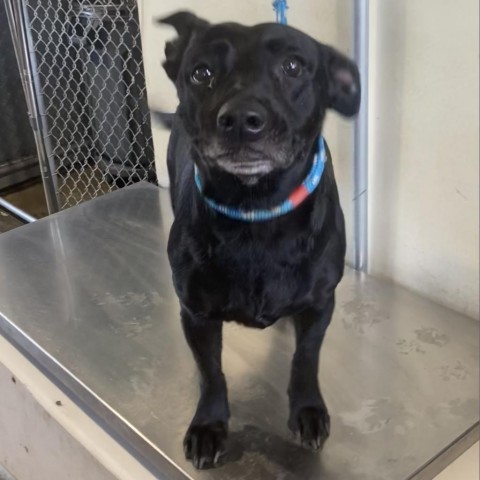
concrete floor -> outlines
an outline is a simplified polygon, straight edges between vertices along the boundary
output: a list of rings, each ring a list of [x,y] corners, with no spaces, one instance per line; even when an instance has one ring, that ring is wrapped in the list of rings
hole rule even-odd
[[[17,227],[22,225],[22,223],[2,210],[0,210],[0,234],[13,229]],[[4,480],[1,478],[0,476],[0,480]]]
[[[42,182],[38,179],[18,186],[13,189],[1,192],[0,195],[15,206],[23,210],[36,218],[41,218],[48,215],[48,211],[45,198]],[[0,210],[0,234],[18,227],[22,225],[20,221],[2,210]]]
[[[6,200],[33,216],[37,218],[41,218],[48,215],[48,211],[42,183],[40,179],[22,184],[10,191],[8,191],[3,195]]]

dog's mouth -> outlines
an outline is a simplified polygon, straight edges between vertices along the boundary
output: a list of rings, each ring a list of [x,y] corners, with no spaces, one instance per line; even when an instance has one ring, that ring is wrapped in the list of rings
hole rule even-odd
[[[285,168],[289,164],[289,160],[292,158],[290,145],[283,141],[269,141],[257,142],[249,144],[231,144],[227,142],[222,142],[214,138],[208,142],[199,142],[196,147],[200,157],[202,157],[207,167],[236,177],[243,183],[250,185],[254,185],[263,178],[277,170]]]
[[[218,166],[225,171],[231,174],[239,176],[254,176],[265,175],[271,172],[274,168],[272,162],[266,159],[258,160],[246,160],[224,159],[219,158],[217,161]]]
[[[215,156],[210,157],[212,162],[218,168],[230,174],[244,178],[249,177],[260,177],[269,173],[275,169],[276,163],[268,151],[257,150],[250,148],[243,148],[236,151],[217,151]]]

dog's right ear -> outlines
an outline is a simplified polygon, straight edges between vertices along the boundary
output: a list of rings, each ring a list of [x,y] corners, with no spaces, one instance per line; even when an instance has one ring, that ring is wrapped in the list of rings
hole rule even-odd
[[[208,22],[197,17],[190,12],[182,11],[161,19],[157,19],[157,23],[170,25],[174,27],[178,34],[178,38],[166,43],[165,50],[166,59],[163,66],[169,78],[175,83],[184,53],[195,34],[205,29],[209,26]]]

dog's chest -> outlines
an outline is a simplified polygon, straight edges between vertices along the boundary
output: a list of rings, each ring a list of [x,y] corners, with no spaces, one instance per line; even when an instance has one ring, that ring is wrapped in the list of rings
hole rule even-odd
[[[296,238],[286,241],[277,242],[240,238],[235,241],[223,243],[214,247],[208,246],[199,247],[202,254],[200,262],[193,262],[188,281],[188,297],[195,300],[196,308],[213,318],[238,321],[251,326],[266,327],[282,316],[288,315],[300,309],[308,301],[313,285],[313,265],[309,256],[308,241]]]

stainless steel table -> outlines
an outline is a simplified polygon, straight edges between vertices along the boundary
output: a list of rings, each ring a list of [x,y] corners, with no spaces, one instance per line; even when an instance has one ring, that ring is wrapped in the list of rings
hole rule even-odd
[[[293,442],[286,426],[287,410],[286,390],[293,345],[292,327],[287,319],[262,332],[228,324],[225,334],[224,361],[229,387],[232,414],[229,447],[230,463],[216,470],[197,472],[183,457],[182,438],[197,401],[197,383],[194,363],[182,335],[165,247],[171,217],[167,192],[143,183],[92,201],[0,236],[0,330],[44,367],[77,400],[153,468],[159,478],[242,479],[403,480],[409,478],[431,478],[442,464],[462,452],[478,437],[479,405],[479,324],[398,287],[348,270],[339,288],[337,308],[322,351],[321,380],[332,418],[332,434],[321,454],[305,451]]]

